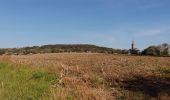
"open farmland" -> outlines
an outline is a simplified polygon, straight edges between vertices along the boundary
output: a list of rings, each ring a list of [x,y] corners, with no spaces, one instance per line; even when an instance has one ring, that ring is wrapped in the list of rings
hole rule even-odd
[[[56,78],[50,86],[48,91],[43,90],[44,93],[50,91],[48,95],[36,96],[37,98],[51,100],[111,100],[151,100],[149,99],[156,100],[170,100],[170,57],[160,57],[138,56],[116,55],[107,54],[75,53],[59,53],[57,54],[37,54],[33,55],[5,56],[0,57],[1,62],[9,64],[15,66],[14,68],[25,66],[30,67],[30,69],[39,70],[44,70],[48,73],[56,76]],[[46,75],[50,78],[52,76]],[[49,84],[47,80],[48,86]]]

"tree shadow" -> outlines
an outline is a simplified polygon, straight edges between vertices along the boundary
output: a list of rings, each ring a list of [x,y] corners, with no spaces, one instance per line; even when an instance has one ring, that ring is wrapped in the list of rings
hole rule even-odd
[[[135,92],[136,90],[136,92],[140,91],[152,97],[158,97],[160,93],[166,93],[169,97],[170,95],[170,76],[169,78],[165,77],[148,76],[146,76],[148,77],[136,76],[132,79],[129,79],[122,81],[122,86],[120,86],[126,90],[129,90]]]

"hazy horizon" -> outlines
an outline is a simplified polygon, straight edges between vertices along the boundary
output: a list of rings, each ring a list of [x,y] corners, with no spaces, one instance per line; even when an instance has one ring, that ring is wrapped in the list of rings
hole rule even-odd
[[[168,0],[117,0],[0,0],[0,10],[1,14],[0,19],[0,33],[1,37],[0,42],[0,48],[11,48],[15,47],[36,46],[44,45],[49,44],[92,44],[105,47],[125,49],[129,49],[131,44],[132,40],[134,40],[138,49],[143,49],[151,45],[155,45],[163,43],[170,43],[170,5],[169,7],[170,1]]]

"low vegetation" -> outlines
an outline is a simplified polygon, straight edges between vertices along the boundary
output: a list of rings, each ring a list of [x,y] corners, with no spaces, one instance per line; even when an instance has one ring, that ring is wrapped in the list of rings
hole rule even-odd
[[[135,56],[119,55],[103,54],[81,53],[53,53],[49,54],[22,55],[2,56],[0,57],[0,61],[7,62],[10,64],[0,66],[0,71],[2,71],[0,77],[7,76],[2,80],[9,80],[10,85],[5,89],[1,89],[1,93],[0,96],[4,97],[9,94],[8,98],[12,96],[23,99],[30,99],[26,97],[29,97],[33,99],[54,100],[170,100],[170,58],[168,57]],[[16,93],[11,92],[13,88]],[[23,88],[21,92],[17,91]],[[22,77],[19,77],[21,73],[22,73]],[[4,87],[6,83],[2,83]],[[27,65],[29,67],[23,67]],[[32,79],[29,82],[28,79]],[[18,81],[20,79],[23,81]],[[24,83],[25,79],[27,81]],[[6,82],[2,81],[0,82]]]
[[[3,100],[36,100],[40,99],[43,95],[51,95],[49,94],[48,94],[50,90],[50,86],[56,81],[56,77],[54,74],[50,74],[45,71],[38,69],[34,70],[24,66],[18,66],[5,63],[0,63],[0,99]]]

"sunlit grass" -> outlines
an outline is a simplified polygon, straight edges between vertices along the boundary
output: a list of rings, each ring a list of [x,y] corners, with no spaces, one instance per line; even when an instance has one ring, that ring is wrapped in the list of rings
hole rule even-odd
[[[37,100],[41,98],[45,93],[48,94],[50,90],[50,87],[55,80],[56,82],[56,77],[54,74],[50,74],[43,70],[37,69],[37,70],[25,67],[21,67],[15,68],[14,66],[4,63],[0,63],[0,100]]]

